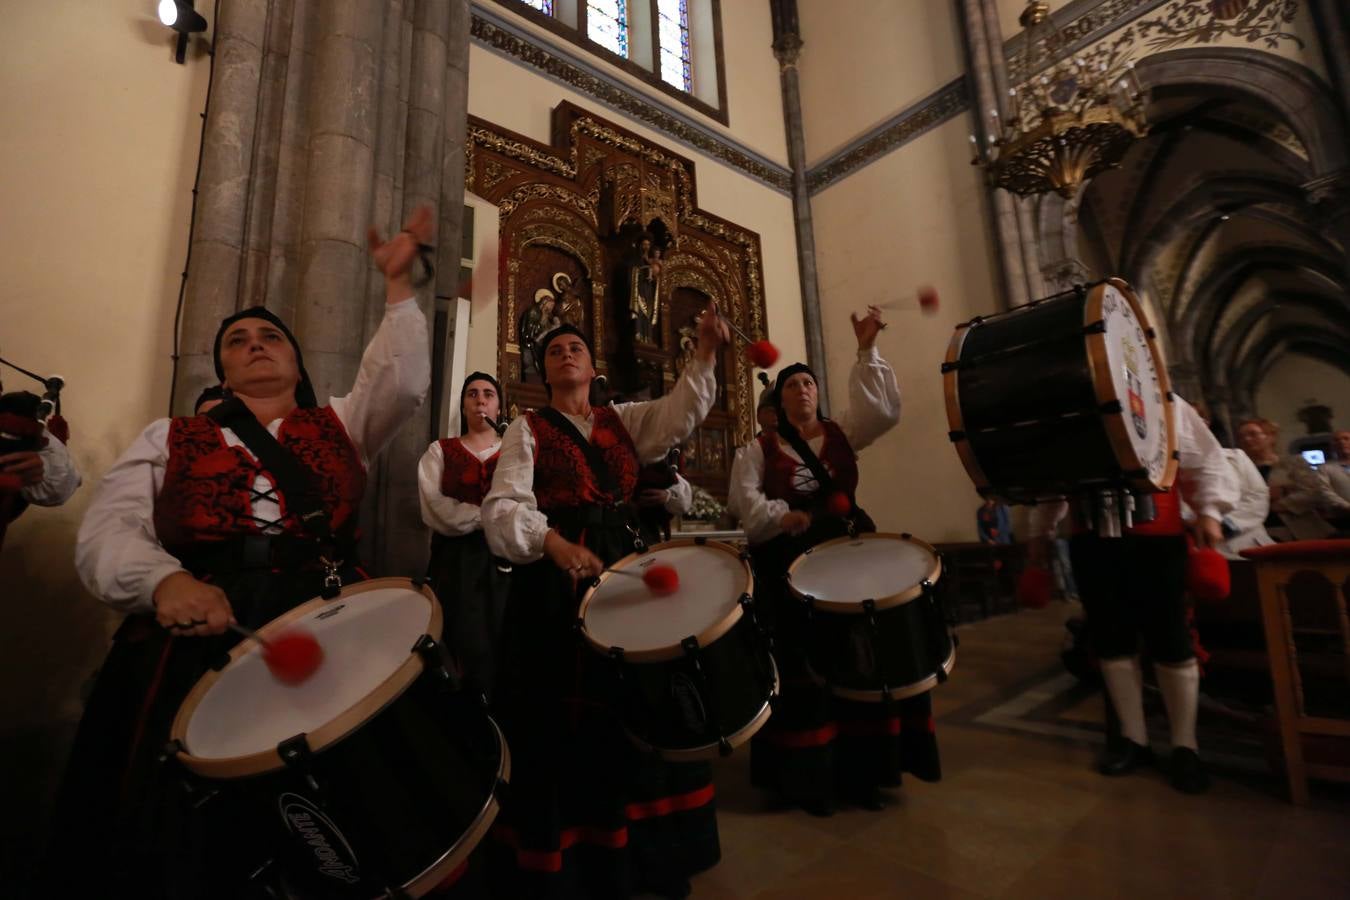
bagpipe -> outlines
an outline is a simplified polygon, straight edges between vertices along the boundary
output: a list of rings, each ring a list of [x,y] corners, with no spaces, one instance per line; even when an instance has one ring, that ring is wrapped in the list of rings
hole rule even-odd
[[[43,386],[43,392],[40,396],[26,391],[0,393],[0,455],[41,449],[44,427],[65,444],[70,436],[68,426],[60,414],[60,392],[66,384],[60,375],[44,377],[0,357],[0,363],[37,381]]]

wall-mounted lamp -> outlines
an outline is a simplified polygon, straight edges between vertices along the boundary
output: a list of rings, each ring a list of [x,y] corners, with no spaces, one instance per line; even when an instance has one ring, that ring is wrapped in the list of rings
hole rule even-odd
[[[161,22],[178,33],[175,55],[175,60],[180,64],[184,63],[186,47],[190,33],[205,32],[207,25],[205,18],[195,10],[193,0],[158,0],[158,16]]]

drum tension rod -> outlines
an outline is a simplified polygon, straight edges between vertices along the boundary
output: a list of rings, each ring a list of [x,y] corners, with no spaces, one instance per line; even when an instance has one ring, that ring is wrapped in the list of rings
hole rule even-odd
[[[412,651],[420,656],[439,687],[454,692],[460,690],[462,683],[457,667],[450,657],[446,647],[428,634],[422,634],[412,647]]]
[[[284,765],[302,775],[310,789],[317,793],[322,793],[321,788],[309,768],[309,763],[313,755],[305,733],[300,733],[277,744],[276,750]]]
[[[1104,334],[1107,329],[1105,320],[1098,320],[1084,326],[1081,333],[1085,336],[1096,334]]]

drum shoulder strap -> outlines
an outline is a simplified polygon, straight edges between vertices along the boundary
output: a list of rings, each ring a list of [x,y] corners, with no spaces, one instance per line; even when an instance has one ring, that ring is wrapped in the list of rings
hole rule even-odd
[[[331,523],[321,497],[315,488],[312,473],[265,428],[243,402],[235,397],[231,397],[205,414],[220,424],[231,429],[272,476],[286,499],[287,508],[294,513],[307,531],[314,537],[324,541],[331,541],[333,536]]]
[[[584,437],[572,421],[552,406],[545,406],[538,410],[538,414],[556,428],[566,437],[574,442],[583,455],[600,491],[617,500],[621,500],[619,484],[609,467],[600,449]]]

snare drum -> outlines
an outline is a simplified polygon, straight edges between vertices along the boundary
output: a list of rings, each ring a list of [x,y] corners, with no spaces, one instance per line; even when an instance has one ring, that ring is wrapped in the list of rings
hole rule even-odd
[[[754,615],[752,570],[737,549],[726,544],[698,539],[676,539],[619,560],[585,593],[579,611],[579,627],[586,642],[609,662],[613,694],[626,730],[635,743],[675,762],[723,756],[750,739],[770,717],[770,700],[779,691],[776,668]],[[656,563],[673,566],[679,575],[679,589],[670,596],[654,596],[640,579],[624,573],[640,573]]]
[[[835,695],[851,700],[880,702],[924,693],[946,678],[955,662],[955,647],[942,606],[932,587],[941,575],[941,565],[934,547],[907,534],[868,533],[826,541],[801,554],[787,570],[790,592],[806,605],[809,620],[805,629],[807,662],[814,676],[825,682]]]
[[[1171,486],[1177,469],[1173,403],[1165,361],[1144,309],[1124,281],[1112,279],[958,325],[942,367],[950,436],[967,471],[980,493],[1022,504],[1084,490],[1126,490],[1153,494]]]
[[[197,828],[225,839],[243,830],[273,855],[257,863],[280,876],[289,895],[324,897],[422,896],[442,883],[462,865],[497,815],[497,787],[509,777],[509,754],[499,731],[485,712],[480,697],[454,687],[440,643],[441,611],[433,592],[404,578],[383,578],[348,586],[334,600],[314,599],[258,630],[264,639],[295,625],[313,633],[324,650],[324,662],[306,682],[288,686],[273,679],[254,640],[238,643],[221,670],[207,673],[192,689],[173,722],[171,747],[196,786]]]

